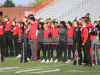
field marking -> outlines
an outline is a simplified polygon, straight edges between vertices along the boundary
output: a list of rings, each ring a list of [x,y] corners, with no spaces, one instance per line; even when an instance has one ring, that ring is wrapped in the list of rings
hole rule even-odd
[[[76,73],[78,72],[83,73],[91,73],[92,72],[93,73],[98,72],[99,74],[100,71],[84,71],[72,70],[68,70],[70,71],[66,71],[64,72]]]

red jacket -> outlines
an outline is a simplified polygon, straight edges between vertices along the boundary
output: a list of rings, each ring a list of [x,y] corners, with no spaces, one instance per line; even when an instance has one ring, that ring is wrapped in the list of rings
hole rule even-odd
[[[14,31],[13,35],[17,35],[18,33],[18,29],[19,29],[17,25],[14,27],[13,28],[13,33]]]
[[[43,32],[43,36],[44,34],[43,38],[48,38],[49,32],[51,32],[51,29],[45,30],[44,28]]]
[[[56,30],[52,29],[51,28],[52,37],[58,37],[58,34],[59,28],[56,28]]]
[[[90,27],[92,32],[93,30],[93,26],[90,21],[87,26],[86,24],[86,27]],[[94,39],[93,35],[90,35],[90,39],[93,40],[94,40]]]
[[[73,38],[73,28],[72,26],[69,30],[68,28],[67,37],[68,38]]]
[[[6,31],[12,30],[12,21],[7,21],[9,22],[5,22],[6,26],[5,32]]]
[[[37,39],[36,32],[38,29],[38,23],[37,22],[32,24],[31,23],[31,27],[29,32],[29,36],[27,36],[31,39]]]
[[[4,25],[0,25],[0,35],[3,35],[5,33],[3,31]]]
[[[21,30],[22,29],[18,28],[18,36],[21,36]]]
[[[84,27],[81,32],[81,39],[82,37],[83,44],[85,44],[88,38],[88,33],[89,35],[88,29],[85,27]],[[83,40],[83,38],[84,38],[84,39]]]

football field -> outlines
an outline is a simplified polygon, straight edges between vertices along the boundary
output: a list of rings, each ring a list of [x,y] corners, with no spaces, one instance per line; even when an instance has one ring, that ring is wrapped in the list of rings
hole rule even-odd
[[[68,63],[46,63],[34,62],[20,63],[20,58],[10,57],[5,57],[4,60],[4,62],[0,62],[0,75],[100,75],[100,65],[95,65],[91,67],[84,67],[84,64],[80,66],[76,66],[71,63],[67,64]],[[56,58],[56,51],[54,51],[54,61]],[[100,50],[98,50],[99,58],[100,60]],[[43,54],[41,50],[41,60],[42,58],[42,54]],[[83,54],[82,52],[82,55],[84,58]]]

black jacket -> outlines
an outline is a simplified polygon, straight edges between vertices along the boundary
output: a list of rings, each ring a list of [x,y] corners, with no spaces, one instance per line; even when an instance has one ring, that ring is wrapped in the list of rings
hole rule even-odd
[[[59,28],[59,33],[58,31],[59,37],[59,41],[66,41],[67,40],[66,33],[66,28]]]

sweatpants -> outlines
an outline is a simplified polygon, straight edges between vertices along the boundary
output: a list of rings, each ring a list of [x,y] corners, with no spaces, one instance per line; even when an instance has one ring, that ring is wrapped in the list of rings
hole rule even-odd
[[[8,56],[8,45],[10,48],[10,56],[13,56],[13,46],[12,39],[12,35],[11,31],[5,31],[4,34],[3,42],[4,42],[3,48],[4,54],[3,52],[4,56]]]
[[[19,53],[18,50],[18,39],[17,35],[14,35],[14,42],[15,50],[15,54],[17,57]]]
[[[30,44],[28,44],[27,56],[27,57],[31,59],[31,53]]]
[[[68,45],[68,59],[71,59],[71,49],[73,53],[73,59],[74,57],[73,46],[74,45]]]
[[[90,49],[91,45],[89,45],[85,44],[84,47],[84,51],[86,55],[87,63],[88,64],[93,64],[91,62],[91,58]]]
[[[51,58],[53,58],[53,54],[54,48],[55,47],[57,55],[56,53],[56,59],[60,58],[59,57],[59,48],[58,47],[60,46],[53,44],[51,46]]]
[[[48,51],[48,55],[47,59],[51,58],[50,57],[50,44],[44,44],[44,50],[43,59],[47,58],[46,57],[46,49]]]
[[[30,47],[32,55],[31,58],[32,61],[36,61],[37,60],[36,56],[37,50],[37,40],[35,39],[30,39]]]
[[[59,51],[60,49],[59,54],[59,59],[63,58],[62,57],[62,52],[64,49],[64,60],[62,61],[66,61],[67,52],[66,49],[67,44],[66,46],[66,41],[60,41],[59,44]]]
[[[81,51],[82,53],[81,46],[81,41],[79,42],[74,42],[73,47],[73,55],[74,57],[76,47],[77,46],[78,53],[78,57],[80,57],[80,63],[82,63],[82,55]],[[78,45],[76,45],[76,44],[77,44]]]
[[[40,51],[42,48],[43,54],[43,58],[44,56],[44,47],[43,42],[38,42],[37,47],[37,60],[41,59],[40,58]]]

